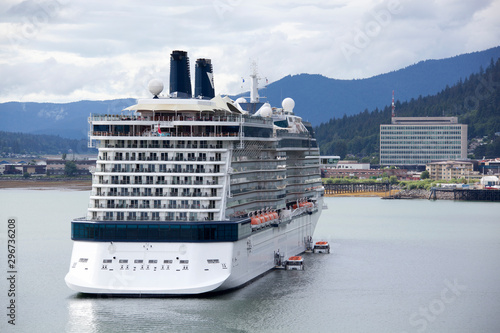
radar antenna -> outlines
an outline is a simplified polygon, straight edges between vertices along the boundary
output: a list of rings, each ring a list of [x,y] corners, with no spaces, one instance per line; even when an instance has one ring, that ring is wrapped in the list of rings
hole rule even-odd
[[[395,117],[395,110],[394,95],[394,89],[392,92],[392,102],[391,107],[392,113],[392,117]]]

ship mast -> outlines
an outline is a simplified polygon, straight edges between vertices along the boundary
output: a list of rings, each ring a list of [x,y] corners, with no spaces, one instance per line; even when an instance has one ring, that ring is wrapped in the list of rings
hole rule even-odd
[[[253,61],[251,66],[252,72],[251,76],[250,74],[251,82],[250,99],[250,103],[258,103],[259,101],[258,86],[258,80],[260,79],[258,76],[257,65],[255,61]]]

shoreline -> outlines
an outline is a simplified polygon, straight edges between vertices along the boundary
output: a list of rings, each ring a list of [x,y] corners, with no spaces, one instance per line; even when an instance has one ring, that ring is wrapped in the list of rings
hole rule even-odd
[[[35,179],[0,179],[0,190],[7,189],[26,189],[37,190],[60,189],[73,190],[86,191],[92,189],[91,179],[83,179],[79,178],[75,179],[63,178],[42,179],[39,178]]]
[[[381,197],[381,198],[394,196],[395,195],[401,191],[399,190],[393,190],[389,192],[385,191],[379,192],[374,191],[366,192],[352,192],[348,193],[332,194],[326,194],[323,196],[328,197]]]

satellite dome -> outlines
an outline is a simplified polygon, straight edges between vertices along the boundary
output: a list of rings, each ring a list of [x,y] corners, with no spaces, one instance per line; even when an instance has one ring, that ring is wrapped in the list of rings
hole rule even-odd
[[[294,100],[291,98],[285,98],[282,102],[282,106],[285,111],[293,111],[295,104]]]
[[[236,102],[237,103],[246,103],[247,102],[245,98],[241,97],[237,99]]]
[[[148,87],[150,93],[156,97],[163,91],[164,87],[163,82],[159,79],[153,79],[149,82]]]
[[[272,115],[272,108],[271,108],[269,103],[265,103],[259,110],[259,113],[261,117],[271,117]]]

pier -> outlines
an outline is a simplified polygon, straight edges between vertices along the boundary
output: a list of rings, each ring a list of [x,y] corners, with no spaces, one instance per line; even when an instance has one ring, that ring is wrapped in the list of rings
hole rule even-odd
[[[349,184],[323,184],[325,190],[325,194],[337,194],[352,193],[375,192],[389,192],[391,188],[391,183],[375,183],[371,184],[361,183],[351,183]]]
[[[453,200],[476,201],[500,201],[500,190],[478,189],[473,189],[441,188],[432,188],[428,199],[434,199],[434,200],[446,197],[450,200],[453,195]]]

